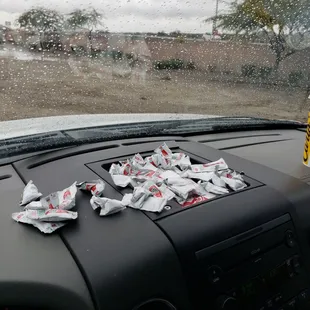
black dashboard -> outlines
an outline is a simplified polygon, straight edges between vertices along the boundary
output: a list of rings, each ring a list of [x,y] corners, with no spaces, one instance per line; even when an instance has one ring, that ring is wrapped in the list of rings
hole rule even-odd
[[[302,155],[305,132],[297,130],[263,130],[212,134],[187,137],[172,136],[152,138],[130,139],[80,146],[28,157],[0,167],[0,231],[0,269],[0,309],[101,309],[110,310],[235,309],[310,309],[310,189],[307,183],[310,179],[310,169],[302,165]],[[111,164],[139,152],[143,156],[148,154],[165,141],[174,152],[181,151],[189,155],[194,163],[203,163],[223,157],[230,167],[243,173],[248,187],[184,209],[173,201],[169,202],[169,207],[159,214],[128,209],[112,216],[100,217],[89,205],[90,195],[79,191],[76,206],[80,217],[52,235],[41,234],[32,227],[18,224],[11,220],[11,213],[19,210],[18,202],[25,183],[32,179],[44,195],[63,188],[75,181],[102,178],[106,183],[104,196],[120,200],[127,190],[115,186],[108,171]]]

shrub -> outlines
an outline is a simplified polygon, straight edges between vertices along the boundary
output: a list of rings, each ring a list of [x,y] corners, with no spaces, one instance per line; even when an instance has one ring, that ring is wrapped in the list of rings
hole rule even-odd
[[[244,77],[259,78],[265,78],[269,77],[273,70],[273,68],[272,67],[264,66],[259,67],[259,66],[247,64],[248,65],[243,65],[241,69],[242,74]]]
[[[214,73],[216,71],[217,67],[214,65],[208,65],[208,67],[207,68],[210,73]]]
[[[300,71],[292,71],[294,72],[290,72],[288,79],[289,84],[292,85],[297,86],[295,85],[300,85],[300,84],[304,78],[304,76],[302,72]]]
[[[254,77],[256,74],[257,70],[257,66],[253,65],[246,64],[248,65],[243,65],[241,68],[242,76],[247,77]]]
[[[272,67],[264,66],[263,67],[259,67],[257,71],[257,77],[262,78],[268,78],[271,74],[273,70],[273,68]]]
[[[185,64],[183,60],[177,59],[168,59],[170,60],[166,60],[156,61],[154,64],[154,68],[158,70],[170,69],[171,70],[176,70],[185,68]]]
[[[196,69],[196,66],[194,62],[193,61],[189,61],[186,65],[186,69],[192,70]]]

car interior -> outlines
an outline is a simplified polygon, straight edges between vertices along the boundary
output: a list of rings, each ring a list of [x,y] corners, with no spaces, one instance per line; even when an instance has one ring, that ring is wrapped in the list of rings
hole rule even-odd
[[[0,269],[0,309],[13,310],[69,309],[82,310],[203,310],[233,309],[252,310],[310,309],[310,169],[302,164],[303,150],[306,133],[304,129],[283,129],[241,131],[179,136],[143,137],[95,143],[14,157],[0,166],[0,195],[1,199],[0,218]],[[51,235],[44,235],[29,225],[18,224],[11,219],[11,213],[19,210],[19,200],[25,184],[32,179],[44,194],[59,190],[78,180],[92,180],[100,178],[106,183],[104,197],[121,200],[128,190],[115,185],[109,173],[111,164],[125,159],[137,153],[147,156],[164,141],[173,152],[182,152],[189,156],[193,164],[206,163],[223,158],[231,168],[243,174],[247,187],[185,208],[172,200],[162,213],[154,213],[128,208],[122,212],[101,218],[89,205],[90,195],[78,190],[76,205],[80,217]]]

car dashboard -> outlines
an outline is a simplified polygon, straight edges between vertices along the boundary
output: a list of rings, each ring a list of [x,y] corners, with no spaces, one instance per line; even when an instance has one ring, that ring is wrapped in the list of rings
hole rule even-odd
[[[0,309],[14,310],[39,309],[172,310],[199,309],[310,309],[310,187],[310,169],[301,164],[305,134],[303,130],[283,130],[244,131],[182,137],[173,136],[119,140],[74,147],[31,156],[0,166],[0,195],[1,199],[0,218],[0,244],[1,248],[0,265]],[[106,182],[104,196],[119,200],[129,191],[115,186],[108,171],[111,164],[127,158],[137,153],[146,156],[165,141],[173,152],[185,152],[194,163],[204,163],[224,158],[230,168],[243,173],[247,188],[198,203],[191,207],[184,208],[173,201],[159,214],[134,210],[129,208],[115,215],[100,217],[90,206],[88,193],[77,192],[76,208],[80,217],[52,235],[41,234],[32,227],[15,223],[11,218],[11,213],[19,210],[20,195],[26,183],[32,179],[44,195],[64,188],[75,181],[90,180],[101,178]]]

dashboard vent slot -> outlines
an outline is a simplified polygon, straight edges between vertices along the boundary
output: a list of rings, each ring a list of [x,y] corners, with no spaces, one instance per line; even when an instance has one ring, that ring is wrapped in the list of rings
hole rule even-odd
[[[0,175],[0,180],[8,179],[12,177],[12,175],[8,174],[4,174],[6,175]]]
[[[176,306],[175,308],[169,301],[162,299],[151,299],[153,300],[149,300],[135,307],[133,310],[176,310]]]
[[[79,147],[78,149],[74,148],[73,149],[69,148],[68,149],[60,150],[61,154],[57,153],[57,149],[54,154],[47,154],[45,159],[40,160],[35,163],[28,166],[27,169],[32,169],[47,163],[66,158],[83,154],[97,151],[101,151],[109,149],[117,148],[120,146],[119,144],[101,145],[94,144],[93,146],[89,146],[89,145]],[[44,157],[44,155],[40,155],[40,158]]]

